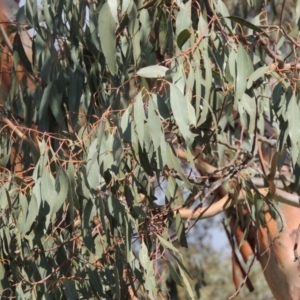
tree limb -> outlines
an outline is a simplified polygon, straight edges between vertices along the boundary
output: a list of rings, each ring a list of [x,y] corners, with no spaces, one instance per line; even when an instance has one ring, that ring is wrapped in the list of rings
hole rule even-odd
[[[193,214],[192,219],[203,219],[210,218],[223,212],[234,205],[239,201],[243,201],[246,197],[246,193],[243,189],[239,195],[237,199],[232,199],[230,195],[226,195],[216,202],[209,206],[200,208]],[[277,188],[274,193],[273,200],[295,207],[300,208],[300,197],[296,194],[292,194],[284,191]],[[188,219],[191,215],[193,210],[191,209],[181,209],[178,211],[183,219]],[[269,193],[269,188],[259,188],[258,191],[262,197],[267,197]],[[255,193],[254,189],[252,193]]]

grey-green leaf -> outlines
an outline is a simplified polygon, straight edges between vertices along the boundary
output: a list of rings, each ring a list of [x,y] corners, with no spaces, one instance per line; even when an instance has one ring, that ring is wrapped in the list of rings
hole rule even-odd
[[[170,70],[166,67],[157,65],[152,65],[154,66],[150,66],[142,68],[138,71],[137,70],[137,75],[142,77],[149,78],[153,78],[162,77],[166,76],[166,72]]]
[[[111,13],[110,7],[106,1],[99,12],[98,21],[98,32],[100,39],[102,49],[107,62],[108,67],[112,75],[116,75],[116,36],[115,32],[116,26],[114,18]]]
[[[269,66],[262,66],[253,72],[248,79],[247,85],[247,89],[251,88],[254,82],[258,80],[258,79],[262,77],[266,74],[271,71],[271,70]]]
[[[267,33],[263,30],[250,22],[240,17],[236,16],[229,16],[225,18],[227,18],[233,20],[235,22],[240,24],[253,30],[254,31],[261,33],[267,37],[268,37]]]
[[[196,121],[195,110],[191,104],[184,96],[177,86],[173,84],[170,84],[170,98],[171,106],[174,116],[174,118],[179,127],[180,130],[182,134],[185,138],[189,138],[191,135],[191,133],[189,129],[189,125],[195,125]]]
[[[185,30],[181,31],[177,38],[177,44],[180,49],[182,48],[182,47],[190,37],[191,35],[190,31],[187,29],[183,29]]]

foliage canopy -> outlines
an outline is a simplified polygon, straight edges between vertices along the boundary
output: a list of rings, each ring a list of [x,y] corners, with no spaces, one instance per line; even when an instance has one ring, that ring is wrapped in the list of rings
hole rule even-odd
[[[21,7],[9,30],[16,33],[13,45],[14,65],[21,63],[36,82],[36,89],[32,93],[24,81],[19,84],[12,72],[11,89],[3,113],[15,119],[16,131],[3,126],[1,130],[0,242],[0,288],[2,297],[20,297],[24,299],[86,299],[94,297],[108,299],[142,298],[158,299],[162,289],[158,279],[162,261],[177,284],[185,285],[191,298],[195,295],[181,254],[171,243],[177,238],[182,246],[187,246],[186,233],[193,224],[184,222],[179,213],[173,219],[173,213],[183,207],[206,202],[211,192],[222,186],[233,194],[241,188],[247,190],[254,221],[261,225],[260,210],[264,199],[258,195],[251,196],[251,178],[258,172],[255,166],[257,138],[265,132],[266,112],[271,123],[274,119],[278,124],[278,151],[289,151],[294,167],[296,191],[299,186],[300,113],[299,108],[297,49],[298,25],[288,28],[269,26],[263,13],[259,16],[262,6],[252,8],[253,17],[250,21],[230,14],[222,1],[197,1],[187,0],[166,1],[112,0],[106,1],[44,0],[41,7],[33,0],[27,0],[25,6]],[[34,28],[32,64],[26,56],[18,32]],[[23,174],[18,174],[8,167],[13,145],[22,156]],[[201,149],[201,155],[216,168],[198,175],[195,149]],[[178,160],[178,149],[184,151],[192,169]],[[210,181],[219,170],[222,174],[221,180]],[[32,129],[32,119],[37,124],[38,132]],[[237,188],[231,191],[232,181]],[[250,10],[253,1],[248,1]],[[299,20],[299,9],[295,18]]]

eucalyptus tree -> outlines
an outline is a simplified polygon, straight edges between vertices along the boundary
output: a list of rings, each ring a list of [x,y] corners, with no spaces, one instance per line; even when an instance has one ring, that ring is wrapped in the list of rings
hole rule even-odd
[[[280,216],[281,208],[274,200],[298,207],[299,169],[299,143],[298,36],[299,4],[290,28],[286,25],[284,0],[277,24],[269,21],[270,6],[259,1],[248,1],[248,19],[229,13],[225,4],[219,0],[194,1],[188,0],[165,1],[115,0],[103,1],[45,0],[40,3],[28,0],[14,16],[15,2],[1,0],[1,71],[1,91],[4,95],[1,114],[0,257],[0,283],[1,297],[52,299],[85,299],[89,298],[112,299],[158,299],[163,296],[164,284],[160,279],[166,268],[175,284],[185,286],[190,298],[195,299],[197,292],[190,283],[190,276],[181,253],[172,243],[176,240],[184,247],[188,246],[186,235],[197,219],[206,218],[227,210],[228,221],[241,249],[251,249],[266,269],[266,277],[277,299],[283,299],[280,292],[299,300],[296,266],[287,258],[288,270],[276,264],[276,258],[286,253],[271,250],[282,230],[289,230],[288,215]],[[280,228],[264,245],[261,237],[269,238],[270,220]],[[287,234],[281,240],[293,254],[293,242],[297,240]],[[259,249],[263,249],[274,258],[269,266]],[[278,274],[283,278],[283,286],[277,285]],[[271,149],[275,153],[272,159],[267,152]],[[252,289],[244,272],[246,285]],[[187,211],[192,204],[195,209]]]

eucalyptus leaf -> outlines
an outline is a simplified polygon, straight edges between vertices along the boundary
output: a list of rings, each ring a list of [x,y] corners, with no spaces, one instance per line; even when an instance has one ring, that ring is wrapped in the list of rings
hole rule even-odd
[[[189,129],[189,125],[195,125],[196,122],[195,111],[190,102],[186,100],[181,91],[180,91],[176,85],[170,84],[170,101],[172,110],[174,115],[174,119],[175,119],[184,137],[188,137],[192,134],[191,133]]]
[[[190,37],[191,36],[191,32],[190,34],[189,30],[186,29],[184,30],[178,35],[177,40],[177,44],[179,48],[183,48],[182,47]]]
[[[261,67],[256,70],[250,75],[248,79],[247,86],[248,89],[252,87],[252,86],[258,79],[262,77],[269,72],[270,72],[270,67],[268,66],[264,66],[262,67]]]
[[[294,92],[289,102],[288,109],[287,108],[288,120],[288,126],[289,134],[291,142],[291,156],[294,164],[295,163],[296,163],[299,153],[299,149],[300,133],[299,129],[300,123],[299,124],[300,119],[299,106],[296,99]]]
[[[243,47],[239,46],[238,51],[236,59],[236,77],[235,88],[236,86],[235,94],[235,98],[236,104],[242,97],[242,96],[246,89],[247,81],[248,77],[253,73],[253,65],[246,51]]]
[[[155,65],[154,66],[150,66],[142,68],[141,69],[137,71],[137,75],[142,77],[149,78],[153,78],[162,77],[166,76],[166,72],[170,70],[169,69],[163,66]]]
[[[268,37],[267,33],[262,29],[258,27],[250,22],[240,17],[236,16],[227,16],[226,18],[233,20],[235,22],[240,24],[253,30],[254,31],[261,33],[265,36]]]
[[[107,61],[108,67],[113,76],[116,72],[116,47],[115,34],[116,26],[114,18],[112,14],[110,5],[106,2],[102,7],[99,14],[98,21],[98,32],[100,39],[101,47]]]

